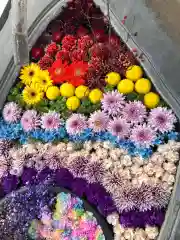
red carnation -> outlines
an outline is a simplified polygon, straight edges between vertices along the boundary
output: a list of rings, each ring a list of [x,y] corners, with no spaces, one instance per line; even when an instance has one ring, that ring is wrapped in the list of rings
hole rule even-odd
[[[78,48],[82,49],[82,50],[90,48],[93,44],[93,40],[92,39],[89,35],[86,35],[82,37],[78,40]]]
[[[58,61],[59,59],[63,61],[69,61],[70,59],[69,55],[69,51],[68,51],[64,49],[60,50],[58,53],[57,51],[56,58]]]
[[[52,35],[52,40],[55,42],[60,43],[62,39],[63,35],[63,33],[61,32],[53,32]]]
[[[93,30],[93,37],[95,37],[96,41],[100,42],[104,42],[104,41],[106,38],[105,34],[103,30]]]
[[[84,51],[80,49],[75,49],[71,54],[71,60],[74,61],[83,61],[87,60],[87,55],[86,51]]]
[[[76,39],[74,36],[70,35],[67,35],[63,38],[62,43],[62,49],[64,49],[68,51],[69,51],[73,50],[76,46]]]
[[[58,51],[59,49],[58,45],[55,43],[53,42],[47,46],[45,50],[46,54],[52,57],[54,57]]]
[[[40,67],[42,70],[46,70],[50,67],[51,67],[53,63],[53,59],[49,56],[48,55],[44,55],[40,60],[38,63]]]
[[[33,47],[31,51],[31,55],[34,60],[39,60],[42,56],[43,58],[44,53],[44,49],[40,47]]]
[[[96,43],[98,44],[94,44],[90,49],[91,58],[96,58],[96,57],[100,58],[105,59],[109,57],[109,50],[107,45],[102,43]]]
[[[78,29],[76,35],[77,33],[78,38],[82,38],[81,37],[88,34],[88,30],[82,26],[81,25]]]

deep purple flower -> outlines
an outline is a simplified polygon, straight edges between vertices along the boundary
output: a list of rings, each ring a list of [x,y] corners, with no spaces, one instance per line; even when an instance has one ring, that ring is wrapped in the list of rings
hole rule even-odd
[[[58,169],[55,174],[55,180],[56,184],[62,187],[64,187],[71,188],[72,184],[72,183],[74,180],[72,175],[67,169],[63,168],[59,169]]]
[[[99,161],[95,161],[91,162],[86,166],[84,174],[85,179],[90,183],[99,182],[100,182],[105,172],[105,169],[103,163]]]
[[[53,173],[53,171],[49,168],[47,167],[42,170],[42,171],[38,173],[37,178],[37,183],[41,183],[45,181],[46,180],[50,179],[52,177]]]
[[[116,207],[111,197],[109,196],[103,196],[99,202],[98,203],[98,209],[103,216],[108,216],[106,215],[112,214],[112,213],[117,211]]]
[[[24,170],[21,176],[22,183],[25,185],[29,184],[33,184],[35,181],[36,176],[37,172],[34,168],[24,168]]]
[[[71,188],[74,194],[75,193],[77,196],[82,197],[83,197],[84,193],[85,194],[88,183],[83,179],[81,178],[76,178],[72,183]]]
[[[129,134],[130,128],[130,124],[124,119],[120,117],[118,118],[116,118],[110,121],[108,126],[108,130],[112,135],[118,137],[116,138],[122,139],[126,138]]]
[[[173,130],[175,126],[173,125],[175,124],[177,120],[175,116],[172,111],[164,107],[158,107],[156,108],[151,110],[150,114],[149,115],[148,121],[149,125],[153,127],[156,130],[162,133],[164,133]]]
[[[17,186],[18,186],[18,182],[19,182],[17,177],[14,175],[10,175],[10,174],[6,176],[5,176],[2,181],[2,186],[5,193],[7,194],[15,190],[16,190]]]

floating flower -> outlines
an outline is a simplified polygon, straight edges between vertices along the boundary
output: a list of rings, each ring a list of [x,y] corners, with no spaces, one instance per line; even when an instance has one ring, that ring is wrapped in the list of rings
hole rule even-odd
[[[87,125],[85,116],[84,116],[80,114],[72,114],[70,118],[68,119],[67,119],[66,123],[66,127],[67,131],[70,135],[79,134],[83,132],[87,127]]]
[[[51,112],[43,114],[42,118],[41,116],[41,120],[42,128],[44,128],[46,130],[51,130],[58,129],[60,126],[62,122],[60,118],[60,114],[55,112]]]
[[[68,51],[72,51],[76,46],[76,38],[74,36],[70,35],[67,35],[63,38],[62,43],[62,49],[64,49]]]
[[[88,69],[88,63],[81,61],[77,62],[74,62],[70,65],[67,67],[66,75],[67,73],[66,78],[68,81],[70,83],[77,87],[77,86],[82,85],[86,82],[85,81],[84,78],[86,73]]]
[[[42,100],[43,96],[43,92],[41,92],[38,88],[38,87],[33,84],[34,85],[28,86],[26,86],[23,91],[22,94],[24,102],[29,105],[33,105],[36,104]]]
[[[15,103],[14,102],[10,102],[5,105],[3,110],[2,113],[4,120],[9,123],[14,123],[18,121],[20,119],[21,115],[21,110],[19,106]]]
[[[46,55],[42,57],[38,63],[40,67],[42,70],[46,70],[52,66],[53,62],[53,60],[50,56]]]
[[[41,91],[45,91],[49,88],[48,87],[52,86],[52,81],[50,77],[49,73],[46,69],[46,71],[40,71],[39,75],[33,78],[32,83],[36,85],[38,89],[43,90]]]
[[[47,46],[45,50],[46,54],[50,56],[50,57],[54,57],[58,51],[59,49],[58,45],[55,43],[53,42],[51,43]]]
[[[89,127],[92,128],[94,132],[98,132],[105,131],[107,128],[109,120],[108,116],[103,112],[99,110],[100,111],[96,111],[90,115],[89,122]]]
[[[156,139],[156,134],[154,130],[149,126],[145,124],[141,125],[136,125],[132,130],[130,138],[135,144],[136,145],[140,147],[150,147],[155,139]]]
[[[67,80],[66,70],[67,66],[67,64],[65,61],[63,64],[62,60],[59,59],[57,60],[53,63],[52,67],[47,70],[49,71],[52,81],[53,79],[54,84],[58,84],[62,83],[66,80]]]
[[[39,117],[36,111],[34,110],[29,110],[25,111],[21,119],[21,124],[25,132],[31,131],[38,128],[40,126],[40,122]]]
[[[31,65],[24,66],[21,70],[19,79],[20,78],[23,84],[24,83],[26,85],[30,85],[32,81],[33,77],[38,76],[36,75],[40,75],[39,74],[40,69],[38,65],[34,63],[29,64]]]
[[[122,110],[122,114],[125,119],[129,122],[134,123],[139,123],[143,122],[144,118],[145,120],[146,114],[146,109],[144,105],[139,101],[133,101],[135,102],[130,102],[126,104],[124,108]]]
[[[177,121],[175,116],[172,111],[164,107],[158,107],[156,108],[151,110],[148,120],[148,123],[156,130],[161,132],[162,133],[168,132],[174,129],[174,125],[176,122]]]
[[[120,114],[122,109],[125,102],[124,100],[124,96],[117,91],[114,91],[106,93],[103,95],[103,99],[101,100],[102,106],[103,111],[107,113],[108,113],[108,115],[112,116],[116,116]]]
[[[108,126],[108,130],[112,135],[117,137],[121,139],[122,139],[128,136],[130,131],[130,124],[124,119],[120,117],[118,118],[116,118],[110,121]]]

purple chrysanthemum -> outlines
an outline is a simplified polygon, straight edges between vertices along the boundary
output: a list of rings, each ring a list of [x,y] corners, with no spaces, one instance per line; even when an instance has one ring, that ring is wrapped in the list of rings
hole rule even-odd
[[[4,120],[9,123],[14,123],[18,121],[19,120],[20,120],[22,110],[21,109],[18,105],[19,104],[17,104],[13,102],[10,102],[5,105],[3,110],[2,113]]]
[[[110,121],[108,126],[108,130],[112,135],[117,137],[121,139],[122,139],[128,136],[129,134],[130,128],[130,124],[124,119],[120,117],[118,118],[116,118]]]
[[[13,142],[6,140],[0,140],[0,156],[3,156],[7,158],[9,155],[9,151],[13,146]]]
[[[156,138],[156,132],[149,126],[145,124],[141,125],[136,125],[132,130],[130,138],[134,143],[136,145],[139,147],[149,147],[153,142]]]
[[[103,111],[107,113],[108,115],[113,116],[118,116],[120,113],[124,105],[125,101],[124,101],[125,99],[123,95],[121,94],[116,90],[117,91],[114,91],[106,93],[103,95],[103,99],[101,100],[102,106]]]
[[[107,129],[108,121],[109,123],[109,118],[106,113],[105,113],[101,111],[96,111],[90,115],[89,122],[89,127],[93,129],[94,132],[99,132],[103,131]]]
[[[40,120],[38,114],[35,110],[29,110],[25,111],[21,119],[21,124],[24,130],[25,131],[27,132],[38,128],[40,125]]]
[[[130,102],[125,104],[125,106],[122,110],[122,115],[128,122],[133,123],[139,123],[143,122],[144,118],[145,119],[147,112],[146,114],[146,109],[144,105],[139,101],[133,101],[135,102]]]
[[[101,181],[104,175],[105,171],[105,169],[103,163],[99,161],[94,161],[87,164],[87,165],[84,172],[84,176],[86,180],[90,183],[99,182]]]
[[[42,128],[44,128],[46,130],[51,130],[58,129],[60,126],[62,122],[60,118],[60,114],[55,112],[51,112],[43,114],[42,118],[41,116],[41,120]]]
[[[89,161],[89,159],[84,157],[78,156],[80,157],[73,158],[69,165],[69,169],[71,173],[72,173],[74,177],[82,177],[84,175],[85,169]]]
[[[125,182],[123,181],[125,181],[119,173],[120,172],[114,171],[110,172],[108,172],[104,174],[104,176],[102,180],[102,184],[109,193],[113,193],[118,189],[120,189]]]
[[[175,122],[177,121],[175,116],[172,111],[164,107],[158,107],[156,108],[151,110],[148,120],[150,126],[151,126],[156,130],[162,132],[160,133],[164,133],[173,130]]]
[[[84,116],[80,114],[72,114],[70,118],[67,119],[66,123],[66,127],[67,131],[70,135],[79,134],[83,132],[87,127],[86,119],[85,116]]]

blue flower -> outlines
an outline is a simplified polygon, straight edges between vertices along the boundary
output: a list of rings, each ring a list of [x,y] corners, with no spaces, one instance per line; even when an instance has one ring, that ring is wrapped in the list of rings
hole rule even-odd
[[[179,133],[175,132],[171,131],[173,132],[168,133],[168,139],[171,140],[178,140],[179,136],[180,137]]]

